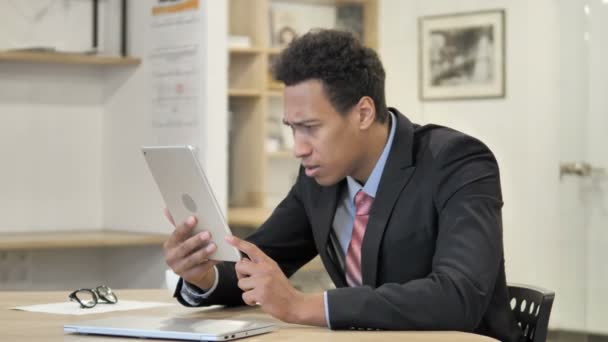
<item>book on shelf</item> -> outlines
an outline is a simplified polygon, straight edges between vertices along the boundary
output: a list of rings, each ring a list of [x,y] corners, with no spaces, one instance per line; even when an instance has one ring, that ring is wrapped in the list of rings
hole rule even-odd
[[[253,45],[251,43],[251,39],[249,36],[241,35],[230,35],[229,38],[228,44],[229,48],[249,48]]]

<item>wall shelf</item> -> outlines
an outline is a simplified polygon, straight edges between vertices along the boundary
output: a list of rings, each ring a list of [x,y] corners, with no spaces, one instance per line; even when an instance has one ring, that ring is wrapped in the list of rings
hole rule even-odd
[[[141,59],[131,57],[109,56],[90,55],[71,53],[43,52],[9,51],[0,52],[0,62],[20,62],[29,63],[52,64],[80,65],[103,66],[133,66],[141,64]]]
[[[263,93],[259,90],[255,89],[241,89],[231,88],[233,89],[229,89],[228,93],[230,97],[261,97]]]
[[[132,246],[140,246],[153,245],[160,246],[168,239],[169,235],[163,234],[141,233],[110,231],[64,231],[60,232],[35,232],[13,233],[0,233],[0,251],[13,250],[38,249],[82,248],[87,247],[109,247]]]
[[[267,154],[270,159],[294,159],[295,161],[295,158],[292,151],[288,150],[280,150],[282,151],[268,152]]]
[[[269,48],[265,50],[267,51],[266,52],[270,55],[279,55],[282,49],[280,48]]]
[[[248,47],[250,48],[229,48],[229,52],[232,54],[240,54],[245,55],[252,54],[250,55],[260,54],[265,50],[261,48],[252,47]]]

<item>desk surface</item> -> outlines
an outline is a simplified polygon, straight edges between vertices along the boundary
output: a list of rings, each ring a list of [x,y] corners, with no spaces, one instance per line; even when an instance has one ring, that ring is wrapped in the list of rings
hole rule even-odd
[[[224,318],[272,321],[277,323],[278,329],[274,332],[267,334],[244,339],[242,341],[256,342],[271,341],[355,341],[394,341],[392,340],[419,342],[448,341],[456,342],[495,341],[491,338],[458,332],[404,332],[382,331],[332,331],[326,328],[321,328],[287,324],[275,320],[258,309],[250,308],[215,309],[187,308],[177,304],[171,306],[159,308],[78,316],[64,315],[56,315],[10,310],[11,307],[56,302],[66,300],[69,291],[63,292],[0,292],[0,335],[3,341],[80,341],[84,342],[107,340],[107,337],[65,334],[62,327],[66,323],[101,318],[114,315],[119,316],[131,316],[136,315],[199,318]],[[116,290],[121,299],[154,301],[175,302],[167,290]],[[137,339],[121,338],[112,338],[111,341],[138,341]]]

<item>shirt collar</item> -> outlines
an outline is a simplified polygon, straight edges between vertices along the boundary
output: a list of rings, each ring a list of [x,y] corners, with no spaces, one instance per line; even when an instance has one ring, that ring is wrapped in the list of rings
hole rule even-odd
[[[353,178],[347,175],[347,180],[349,195],[349,199],[353,204],[355,196],[359,190],[363,190],[368,195],[375,198],[379,183],[391,149],[396,129],[396,119],[394,114],[389,111],[389,115],[391,122],[391,126],[389,136],[385,145],[384,149],[364,186],[362,186]]]

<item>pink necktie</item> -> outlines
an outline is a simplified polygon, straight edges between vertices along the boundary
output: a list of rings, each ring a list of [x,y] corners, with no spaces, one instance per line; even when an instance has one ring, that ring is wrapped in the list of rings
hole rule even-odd
[[[356,214],[354,219],[352,235],[347,251],[345,265],[345,270],[346,280],[349,286],[362,286],[361,259],[361,249],[362,243],[369,217],[369,212],[373,202],[373,198],[360,190],[355,197],[355,206]]]

